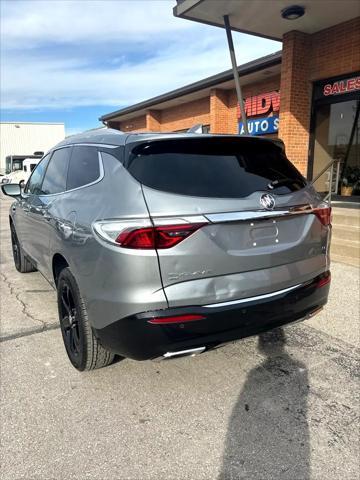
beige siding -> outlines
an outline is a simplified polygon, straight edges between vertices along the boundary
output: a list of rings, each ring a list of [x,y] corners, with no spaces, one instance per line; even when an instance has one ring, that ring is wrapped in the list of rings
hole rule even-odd
[[[31,155],[36,151],[46,151],[65,138],[65,131],[64,124],[29,123],[13,122],[1,122],[0,127],[0,172],[4,174],[5,166],[5,157],[11,155]]]

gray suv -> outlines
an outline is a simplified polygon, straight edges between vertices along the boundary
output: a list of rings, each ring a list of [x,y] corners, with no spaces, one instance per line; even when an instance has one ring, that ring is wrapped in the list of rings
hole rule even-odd
[[[59,316],[63,340],[71,363],[79,370],[88,370],[111,364],[115,354],[139,360],[197,354],[228,342],[311,316],[326,304],[330,285],[329,252],[331,210],[288,160],[279,142],[256,137],[185,134],[127,134],[109,129],[89,132],[67,138],[48,152],[33,172],[24,190],[18,185],[2,185],[3,193],[17,198],[10,210],[10,224],[15,266],[20,273],[39,270],[57,291]]]

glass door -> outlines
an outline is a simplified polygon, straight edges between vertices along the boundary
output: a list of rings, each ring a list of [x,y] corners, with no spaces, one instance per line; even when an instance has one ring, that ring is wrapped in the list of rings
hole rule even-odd
[[[360,124],[359,120],[360,100],[349,100],[336,103],[318,104],[315,110],[315,123],[313,157],[313,178],[333,159],[338,159],[340,163],[339,175],[337,179],[334,171],[334,182],[332,186],[333,192],[345,197],[357,196],[360,195]],[[329,191],[329,187],[330,173],[329,172],[318,179],[313,186],[321,193]]]

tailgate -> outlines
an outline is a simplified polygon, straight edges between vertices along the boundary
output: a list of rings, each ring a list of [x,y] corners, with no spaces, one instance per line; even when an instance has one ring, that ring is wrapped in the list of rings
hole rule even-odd
[[[172,216],[157,215],[151,214],[154,224],[158,226],[189,223],[202,224],[202,226],[180,243],[171,248],[157,250],[164,287],[183,281],[261,270],[292,263],[326,254],[328,230],[312,212],[312,207],[302,206],[285,207],[276,211],[268,212],[257,210],[218,212],[202,212]],[[144,188],[144,193],[150,212],[156,212],[155,204],[159,199],[158,192],[155,199],[150,190]],[[162,204],[170,206],[169,198],[164,198]],[[262,194],[257,194],[258,200]]]
[[[213,297],[218,299],[217,294],[222,277],[251,272],[259,272],[285,265],[298,265],[287,281],[291,285],[299,272],[299,262],[317,257],[322,259],[314,263],[314,273],[325,260],[329,227],[323,224],[313,212],[313,207],[320,202],[314,191],[286,158],[280,148],[270,142],[252,138],[207,138],[157,142],[135,147],[129,169],[130,173],[142,183],[144,197],[154,225],[160,229],[164,226],[183,226],[195,224],[194,231],[185,232],[183,239],[169,248],[157,248],[163,284],[170,304],[174,306],[168,287],[187,282],[194,282],[185,289],[201,289],[200,280],[207,278],[213,279]],[[229,296],[241,297],[244,285],[226,280],[226,286]],[[280,280],[264,274],[269,284],[268,291],[274,291]],[[183,235],[179,228],[178,232],[174,229],[164,235]]]

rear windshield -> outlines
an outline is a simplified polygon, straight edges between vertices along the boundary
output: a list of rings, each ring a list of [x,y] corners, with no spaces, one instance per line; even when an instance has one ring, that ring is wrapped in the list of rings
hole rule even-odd
[[[300,189],[305,186],[304,178],[286,158],[281,148],[270,142],[253,139],[201,138],[203,139],[190,139],[166,140],[137,144],[130,152],[128,163],[128,170],[136,179],[145,185],[162,191],[191,196],[233,198],[246,197],[254,192],[268,190],[278,194],[286,194]]]

